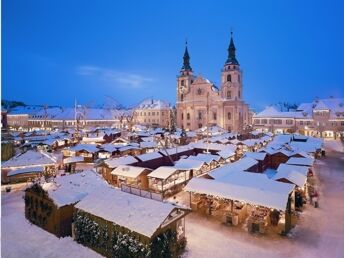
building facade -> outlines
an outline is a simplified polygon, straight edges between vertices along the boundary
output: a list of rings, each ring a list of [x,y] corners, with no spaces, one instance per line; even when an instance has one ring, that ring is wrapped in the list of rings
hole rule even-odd
[[[132,116],[132,110],[121,110],[101,108],[87,108],[82,106],[78,106],[73,108],[49,107],[50,108],[42,107],[31,107],[29,106],[24,108],[18,108],[8,113],[7,117],[8,125],[11,129],[34,130],[60,128],[58,129],[77,128],[106,127],[112,127],[121,128],[127,125]]]
[[[217,125],[229,131],[241,132],[245,126],[249,125],[249,110],[248,106],[243,100],[243,91],[242,72],[238,61],[236,58],[236,49],[234,44],[233,37],[231,37],[228,52],[228,57],[223,67],[221,74],[221,87],[217,88],[214,84],[201,76],[195,76],[190,65],[190,57],[186,45],[183,61],[183,65],[177,80],[177,99],[176,103],[177,113],[177,126],[187,130],[193,130],[207,126]]]
[[[161,100],[147,99],[142,102],[135,108],[134,115],[134,119],[135,123],[147,126],[152,127],[171,128],[171,117],[173,111],[169,104]]]
[[[290,133],[297,132],[309,136],[328,138],[333,138],[344,137],[344,98],[330,98],[326,99],[317,99],[310,103],[301,103],[295,111],[282,112],[272,107],[268,107],[261,112],[253,116],[253,124],[254,128],[277,133],[284,133],[288,132]]]

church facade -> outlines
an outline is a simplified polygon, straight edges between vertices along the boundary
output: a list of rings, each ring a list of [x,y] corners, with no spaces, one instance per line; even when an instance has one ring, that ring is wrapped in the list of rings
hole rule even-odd
[[[212,126],[217,125],[229,131],[240,132],[249,124],[249,110],[248,106],[243,100],[243,91],[242,74],[239,63],[236,58],[236,50],[232,35],[228,49],[228,56],[221,73],[221,84],[220,88],[216,87],[213,83],[201,76],[194,76],[190,63],[190,57],[186,45],[183,61],[183,65],[177,80],[177,99],[176,103],[177,113],[177,126],[186,130],[193,130],[207,126]]]

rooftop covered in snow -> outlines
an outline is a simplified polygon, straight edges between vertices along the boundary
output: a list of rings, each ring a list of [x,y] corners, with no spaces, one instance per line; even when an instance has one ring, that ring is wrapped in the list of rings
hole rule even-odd
[[[253,185],[247,186],[239,185],[232,183],[225,183],[214,180],[199,178],[192,178],[189,182],[184,189],[189,192],[209,195],[218,198],[222,198],[230,200],[235,200],[247,203],[253,205],[257,205],[284,211],[286,210],[289,195],[293,190],[294,186],[290,184],[289,187],[282,187],[278,190],[268,185]]]
[[[166,203],[144,198],[114,189],[107,189],[103,192],[94,192],[86,197],[75,206],[76,208],[124,227],[130,230],[151,238],[157,230],[161,228],[162,224],[168,220],[173,211],[179,209],[170,203]],[[179,214],[181,218],[185,214],[182,210]]]

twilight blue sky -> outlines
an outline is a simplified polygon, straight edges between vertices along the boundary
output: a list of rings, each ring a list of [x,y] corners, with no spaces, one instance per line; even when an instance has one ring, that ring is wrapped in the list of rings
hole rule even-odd
[[[31,0],[2,0],[2,99],[20,100],[30,104],[44,104],[73,106],[75,96],[79,102],[89,105],[103,103],[108,95],[124,105],[134,105],[146,97],[162,98],[174,104],[175,98],[176,76],[181,68],[184,49],[184,41],[187,36],[192,68],[196,74],[200,74],[219,85],[221,69],[226,59],[231,26],[233,27],[238,59],[244,72],[244,98],[253,108],[260,109],[266,105],[283,101],[295,102],[310,101],[315,97],[342,96],[344,91],[343,63],[344,57],[344,1],[192,1],[163,1],[153,0],[139,1]]]

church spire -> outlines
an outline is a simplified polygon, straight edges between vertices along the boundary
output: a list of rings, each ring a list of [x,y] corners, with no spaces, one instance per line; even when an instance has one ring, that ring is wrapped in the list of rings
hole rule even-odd
[[[187,44],[187,40],[185,43],[186,47],[185,45],[185,50],[183,58],[183,62],[182,71],[192,71],[192,69],[190,65],[190,57],[188,51]]]
[[[228,49],[228,57],[226,63],[227,64],[239,65],[239,63],[236,58],[236,50],[233,39],[233,33],[231,30],[231,36],[230,43]]]

